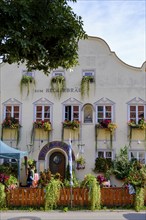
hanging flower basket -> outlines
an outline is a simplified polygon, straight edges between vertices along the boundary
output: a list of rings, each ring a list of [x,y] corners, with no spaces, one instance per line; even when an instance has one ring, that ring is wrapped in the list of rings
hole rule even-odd
[[[76,166],[77,164],[76,169],[80,170],[78,169],[85,169],[85,160],[82,155],[81,157],[80,155],[80,157],[76,159]]]
[[[20,130],[21,126],[18,119],[16,119],[13,117],[6,117],[3,122],[2,125],[2,131],[1,138],[3,141],[3,135],[4,129],[16,129],[17,135],[17,145],[18,145],[20,138]]]

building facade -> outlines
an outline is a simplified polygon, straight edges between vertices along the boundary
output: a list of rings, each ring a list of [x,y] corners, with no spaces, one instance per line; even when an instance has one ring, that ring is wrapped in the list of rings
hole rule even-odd
[[[111,51],[107,43],[102,39],[95,37],[89,37],[88,39],[79,41],[79,64],[72,69],[66,70],[59,68],[51,72],[48,76],[43,73],[38,71],[28,72],[25,65],[19,65],[15,64],[9,65],[4,63],[0,64],[0,113],[1,135],[2,140],[10,146],[29,152],[29,157],[37,161],[37,168],[39,172],[49,168],[52,173],[59,172],[64,178],[68,161],[69,143],[71,139],[72,149],[73,162],[77,178],[83,179],[86,173],[93,173],[96,157],[102,157],[114,159],[120,148],[127,146],[129,150],[129,159],[134,157],[146,164],[146,130],[143,122],[146,117],[146,62],[143,63],[141,67],[136,67],[130,66],[120,60],[115,53]],[[81,156],[85,159],[85,165],[78,165],[75,160]],[[10,120],[13,120],[11,128],[9,125]]]

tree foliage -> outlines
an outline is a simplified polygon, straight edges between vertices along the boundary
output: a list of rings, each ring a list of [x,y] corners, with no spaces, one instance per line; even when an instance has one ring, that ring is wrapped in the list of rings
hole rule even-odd
[[[67,69],[77,64],[78,58],[78,44],[79,40],[86,37],[85,31],[83,29],[83,25],[82,18],[74,13],[71,8],[68,4],[69,1],[76,2],[76,0],[28,0],[0,0],[0,15],[1,19],[0,38],[0,55],[2,58],[3,62],[7,62],[11,64],[15,62],[20,63],[26,62],[27,70],[36,70],[34,69],[42,70],[46,73],[53,69],[60,67]]]

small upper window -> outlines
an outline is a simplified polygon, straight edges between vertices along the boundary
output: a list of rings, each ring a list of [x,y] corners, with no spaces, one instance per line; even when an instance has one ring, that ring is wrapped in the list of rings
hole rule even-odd
[[[83,72],[83,76],[89,76],[94,77],[94,70],[84,70]]]
[[[53,77],[60,76],[64,76],[64,71],[53,71],[52,75]]]
[[[34,71],[23,70],[22,73],[22,74],[27,76],[34,77]]]

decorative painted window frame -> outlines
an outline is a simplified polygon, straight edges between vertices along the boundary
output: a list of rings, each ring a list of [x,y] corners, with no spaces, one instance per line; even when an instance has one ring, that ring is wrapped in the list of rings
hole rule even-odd
[[[104,110],[106,106],[111,106],[111,120],[112,122],[115,121],[115,103],[109,99],[104,97],[102,98],[96,102],[94,103],[95,109],[95,120],[97,124],[98,122],[98,112],[97,107],[99,106],[103,106],[104,108]],[[104,111],[104,119],[107,119],[105,117],[105,109]]]
[[[71,138],[72,140],[73,141],[77,141],[75,140],[79,141],[80,139],[81,118],[81,114],[82,104],[81,102],[74,98],[70,98],[68,99],[64,102],[62,104],[62,141],[66,140],[66,138]],[[64,129],[67,128],[66,125],[64,128],[65,117],[65,107],[67,106],[71,106],[73,109],[73,106],[78,106],[79,108],[79,116],[77,121],[80,122],[76,124],[78,125],[75,129],[71,127],[69,127],[68,126],[69,130],[70,131],[67,131],[68,129]],[[74,123],[73,112],[72,113],[71,120],[68,122],[71,122],[71,125],[72,123],[74,127]],[[70,137],[69,135],[70,133]]]
[[[135,97],[135,98],[131,100],[128,102],[127,103],[127,121],[131,120],[130,119],[130,106],[136,106],[136,123],[138,123],[138,106],[144,106],[144,118],[146,118],[146,105],[144,100],[138,97]]]
[[[12,117],[14,117],[14,108],[15,106],[19,106],[19,118],[18,119],[21,124],[22,120],[22,103],[16,99],[15,98],[11,98],[9,99],[2,104],[3,106],[3,121],[6,117],[6,107],[8,106],[12,106],[11,118]]]
[[[38,100],[33,103],[34,114],[33,117],[33,121],[36,121],[36,107],[39,106],[39,105],[43,107],[48,106],[50,107],[50,121],[52,124],[53,112],[53,103],[46,99],[46,98],[42,98]],[[41,120],[44,120],[44,118],[43,116]]]

